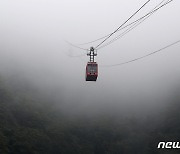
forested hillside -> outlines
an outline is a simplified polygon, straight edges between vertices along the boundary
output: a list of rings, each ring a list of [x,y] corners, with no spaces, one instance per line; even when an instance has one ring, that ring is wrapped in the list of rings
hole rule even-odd
[[[164,112],[164,116],[160,115],[154,116],[152,112],[152,117],[144,117],[140,118],[132,117],[117,117],[117,115],[99,115],[91,117],[83,116],[71,117],[61,112],[60,108],[58,109],[53,103],[50,98],[45,100],[42,94],[38,97],[38,89],[37,91],[32,87],[26,86],[19,88],[14,88],[5,84],[3,79],[1,79],[0,84],[0,153],[3,154],[157,154],[162,154],[169,153],[176,154],[180,153],[180,150],[175,149],[165,150],[157,150],[157,143],[161,141],[180,141],[180,102],[179,91],[171,96],[169,100],[171,103],[168,108]]]

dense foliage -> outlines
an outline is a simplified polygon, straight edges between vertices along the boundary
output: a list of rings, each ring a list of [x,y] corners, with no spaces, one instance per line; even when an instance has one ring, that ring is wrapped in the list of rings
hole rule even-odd
[[[142,119],[119,117],[118,119],[115,115],[109,116],[95,116],[94,118],[78,116],[74,118],[66,116],[58,111],[52,104],[52,102],[45,101],[35,95],[31,95],[27,89],[24,89],[23,92],[9,88],[1,83],[0,84],[0,153],[5,154],[157,154],[161,154],[170,153],[175,154],[180,153],[180,150],[157,150],[157,143],[160,141],[180,141],[180,111],[179,113],[180,105],[180,97],[178,100],[178,96],[172,96],[172,104],[167,111],[164,112],[165,116],[164,118],[150,117],[142,118]]]

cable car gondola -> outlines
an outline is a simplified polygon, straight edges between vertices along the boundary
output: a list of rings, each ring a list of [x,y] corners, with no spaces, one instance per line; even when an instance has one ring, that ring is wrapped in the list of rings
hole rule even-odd
[[[98,64],[95,62],[88,62],[86,66],[86,81],[96,81],[98,76]]]

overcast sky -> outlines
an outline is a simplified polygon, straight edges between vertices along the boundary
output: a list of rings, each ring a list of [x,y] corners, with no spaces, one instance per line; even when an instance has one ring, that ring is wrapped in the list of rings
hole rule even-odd
[[[99,76],[97,82],[85,82],[85,67],[89,57],[72,58],[71,56],[86,54],[86,51],[75,48],[67,44],[64,40],[67,40],[75,44],[83,43],[94,40],[110,33],[115,30],[146,2],[146,0],[50,0],[0,0],[0,63],[1,73],[8,73],[17,71],[19,76],[23,75],[39,84],[44,88],[50,88],[50,90],[60,89],[61,96],[68,102],[81,102],[85,105],[96,104],[94,105],[113,103],[122,105],[130,101],[129,106],[135,106],[131,100],[142,100],[144,106],[149,106],[148,101],[143,101],[163,97],[176,87],[180,80],[180,59],[180,43],[161,52],[141,60],[126,65],[114,67],[99,67]],[[99,50],[96,60],[99,65],[108,65],[120,63],[142,56],[159,49],[180,39],[180,22],[179,18],[180,10],[180,0],[174,0],[169,4],[153,14],[153,15],[123,37],[110,45]],[[159,4],[163,0],[151,0],[143,9],[128,22],[129,23],[143,16]],[[99,42],[94,43],[82,46],[84,48],[90,48],[90,46],[96,46]]]

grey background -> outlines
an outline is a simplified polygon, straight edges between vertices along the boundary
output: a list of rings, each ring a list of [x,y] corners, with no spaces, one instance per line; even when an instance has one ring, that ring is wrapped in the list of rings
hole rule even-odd
[[[56,98],[64,101],[67,109],[75,114],[82,112],[98,113],[101,111],[107,113],[107,110],[114,112],[116,108],[118,112],[132,113],[136,114],[140,113],[144,114],[151,113],[146,111],[158,110],[166,105],[165,101],[170,93],[178,87],[180,78],[179,60],[180,52],[179,53],[180,45],[178,44],[152,56],[136,62],[117,67],[99,67],[99,76],[97,82],[85,82],[85,67],[89,57],[84,56],[80,58],[72,58],[71,56],[81,55],[87,52],[75,48],[68,45],[64,40],[67,40],[75,44],[87,42],[96,39],[112,32],[137,10],[141,5],[147,1],[143,0],[79,0],[0,0],[0,73],[9,76],[17,78],[22,76],[36,84],[40,88],[53,94]],[[140,25],[121,39],[106,47],[98,51],[97,61],[99,65],[104,65],[120,63],[152,52],[180,39],[179,34],[180,20],[179,22],[180,6],[180,1],[174,0],[173,2],[161,9]],[[152,0],[149,4],[138,13],[130,22],[144,15],[162,1],[159,0]],[[94,44],[81,46],[88,49],[91,45],[95,46],[99,43],[92,43]]]

